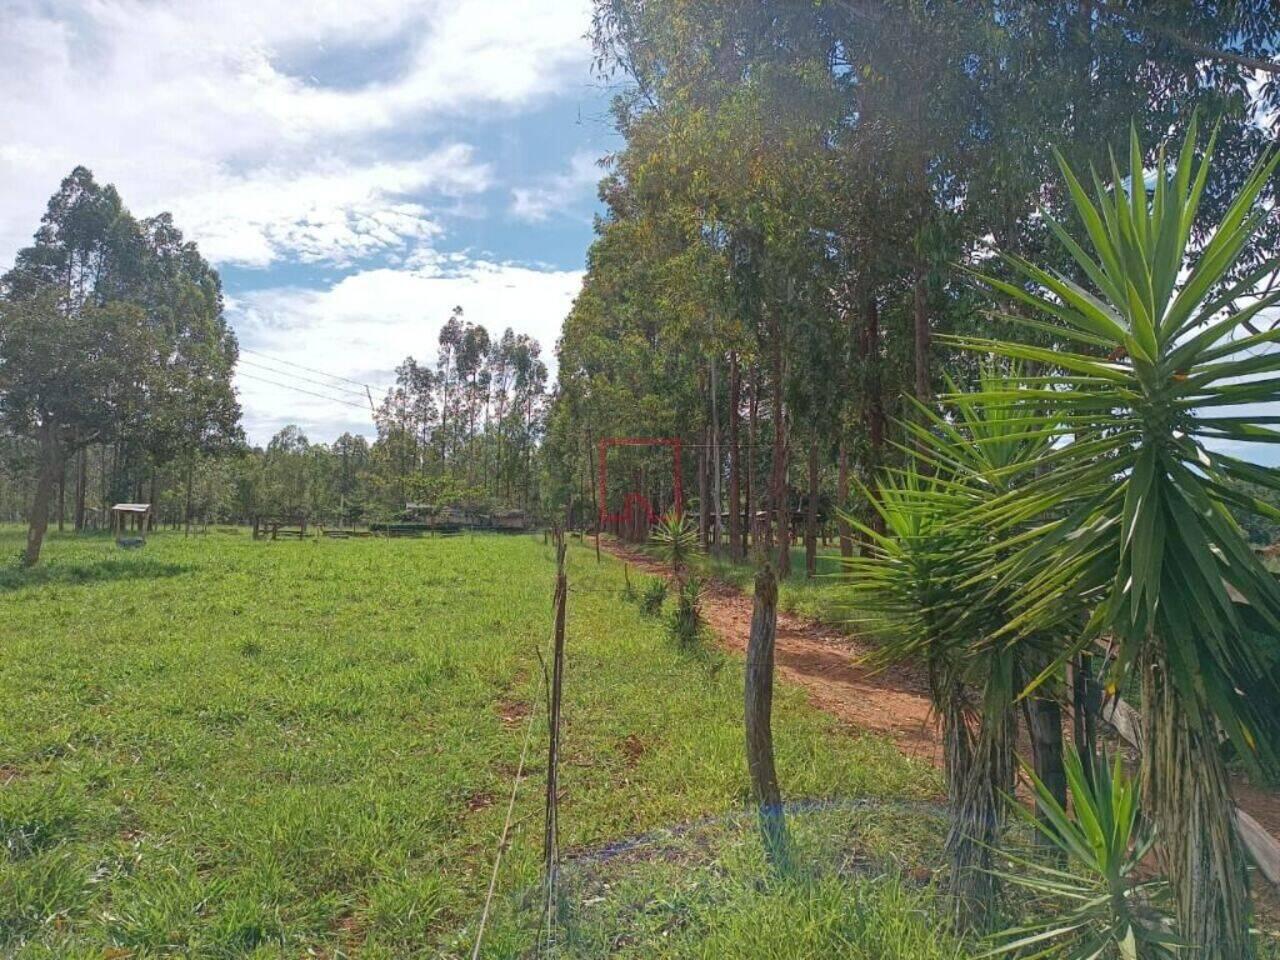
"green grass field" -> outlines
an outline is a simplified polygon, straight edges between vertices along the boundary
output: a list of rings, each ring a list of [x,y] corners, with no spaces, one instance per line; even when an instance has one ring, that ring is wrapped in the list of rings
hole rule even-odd
[[[0,536],[0,957],[469,957],[529,713],[534,712],[532,773],[523,780],[483,956],[531,956],[536,934],[545,736],[536,649],[548,641],[553,564],[540,536],[256,543],[245,534],[157,535],[140,551],[119,551],[108,538],[51,537],[42,567],[25,573],[13,566],[23,532],[9,526]],[[775,733],[784,792],[807,802],[793,824],[803,872],[771,880],[750,817],[741,726],[741,662],[710,650],[680,652],[662,624],[622,598],[622,565],[575,545],[569,552],[570,590],[561,812],[564,870],[556,956],[953,958],[968,953],[939,935],[924,871],[937,839],[928,816],[913,806],[937,795],[938,777],[879,738],[851,736],[784,688],[775,709]]]

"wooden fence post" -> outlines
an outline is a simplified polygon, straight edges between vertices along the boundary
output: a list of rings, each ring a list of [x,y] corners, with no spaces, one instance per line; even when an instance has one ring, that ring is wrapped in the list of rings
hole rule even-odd
[[[558,865],[558,756],[563,677],[567,592],[567,577],[565,571],[565,558],[566,550],[563,531],[556,530],[554,534],[557,568],[554,596],[554,627],[549,709],[549,736],[546,785],[544,840],[545,908],[549,939],[554,916]]]
[[[767,561],[756,577],[753,611],[745,670],[744,710],[747,760],[766,853],[772,866],[780,872],[790,868],[789,841],[774,760],[771,723],[776,628],[777,582]]]

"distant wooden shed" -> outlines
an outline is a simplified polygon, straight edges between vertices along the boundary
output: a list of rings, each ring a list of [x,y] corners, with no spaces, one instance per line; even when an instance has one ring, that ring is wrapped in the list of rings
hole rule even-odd
[[[152,515],[152,505],[148,503],[119,503],[111,507],[112,533],[122,533],[130,526],[144,534],[150,529]]]

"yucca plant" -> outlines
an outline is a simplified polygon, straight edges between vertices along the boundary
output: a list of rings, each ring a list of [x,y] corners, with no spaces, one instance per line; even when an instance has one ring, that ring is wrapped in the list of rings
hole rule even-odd
[[[646,580],[639,596],[639,602],[642,613],[656,617],[661,611],[667,595],[667,581],[661,577],[651,577]]]
[[[877,667],[911,658],[927,667],[931,700],[942,726],[943,760],[948,795],[955,795],[955,783],[964,777],[971,749],[965,695],[960,686],[959,660],[963,645],[956,629],[964,599],[956,588],[961,579],[960,560],[966,542],[947,526],[948,514],[933,495],[935,480],[919,471],[913,459],[900,470],[884,470],[875,497],[867,497],[885,527],[882,533],[853,515],[844,515],[845,521],[868,540],[863,555],[845,560],[848,574],[846,600],[858,625],[877,639],[877,650],[868,661]]]
[[[956,628],[963,599],[956,587],[962,579],[960,561],[966,541],[947,522],[949,515],[933,495],[936,480],[921,472],[911,459],[902,470],[884,470],[875,495],[866,498],[881,520],[882,532],[849,513],[842,518],[867,539],[864,554],[847,559],[847,603],[860,627],[875,636],[879,646],[870,661],[874,667],[909,658],[924,664],[928,673],[932,705],[942,726],[948,795],[954,800],[971,752],[964,691],[958,677],[962,641]]]
[[[1047,449],[1054,433],[1033,408],[1016,401],[981,404],[957,392],[944,414],[921,408],[915,421],[904,425],[926,473],[913,466],[886,475],[874,502],[884,521],[884,534],[851,520],[873,546],[864,558],[852,560],[852,599],[870,615],[882,642],[874,659],[883,662],[911,657],[928,666],[933,704],[942,720],[951,820],[946,846],[950,892],[961,927],[981,930],[993,918],[997,895],[990,859],[999,839],[1014,776],[1015,702],[1029,672],[1028,663],[1042,664],[1044,631],[1011,642],[1001,634],[1010,617],[1010,585],[989,574],[997,544],[980,507],[1023,481]],[[1021,386],[1017,372],[987,367],[980,376],[985,396],[1003,391],[1016,396]]]
[[[698,534],[696,529],[683,513],[672,510],[660,517],[651,534],[651,540],[660,556],[671,566],[673,574],[678,582],[682,580],[689,561],[698,551]]]
[[[1006,930],[993,938],[999,945],[985,956],[1016,955],[1082,960],[1168,960],[1179,955],[1182,942],[1174,935],[1172,919],[1168,913],[1168,886],[1161,878],[1140,878],[1139,868],[1155,837],[1140,813],[1136,787],[1117,758],[1109,768],[1105,758],[1083,758],[1070,748],[1063,759],[1072,809],[1070,815],[1033,771],[1025,771],[1047,816],[1041,821],[1022,811],[1037,831],[1060,852],[1068,869],[1058,869],[1039,858],[1004,854],[1011,868],[998,873],[1006,882],[1027,892],[1042,919]],[[1087,777],[1085,763],[1093,764]]]
[[[1058,434],[1057,424],[1036,402],[1023,398],[1036,388],[1018,363],[981,363],[975,391],[961,392],[949,377],[946,382],[949,392],[940,411],[919,405],[918,417],[905,426],[937,476],[950,477],[953,497],[964,507],[960,521],[983,528],[983,548],[970,560],[978,569],[964,589],[993,594],[969,608],[987,618],[986,624],[971,633],[982,642],[969,641],[973,653],[986,655],[986,668],[999,671],[988,679],[988,700],[996,704],[1012,701],[1029,679],[1040,678],[1064,639],[1079,632],[1084,620],[1084,602],[1062,604],[1034,630],[1009,636],[1002,622],[991,637],[992,616],[1008,616],[1009,606],[1002,596],[1019,585],[991,576],[991,566],[1009,552],[1008,537],[997,535],[1004,525],[995,522],[985,507],[1012,494],[1035,475]],[[1048,779],[1062,797],[1066,779],[1061,767],[1062,745],[1060,686],[1053,676],[1022,702],[1037,772]]]
[[[681,512],[671,511],[661,517],[650,537],[660,555],[671,566],[675,588],[676,607],[671,624],[672,632],[683,646],[696,642],[701,626],[701,584],[697,577],[688,575],[688,564],[698,550],[698,532]]]
[[[986,364],[980,370],[977,392],[959,392],[952,383],[949,399],[940,412],[921,407],[918,417],[906,425],[916,450],[928,463],[945,504],[948,529],[967,531],[957,566],[963,577],[954,588],[963,598],[956,624],[962,682],[976,693],[976,724],[967,779],[959,785],[948,842],[954,890],[975,929],[989,921],[996,896],[983,882],[1007,812],[1006,797],[1014,778],[1015,707],[1020,690],[1052,659],[1051,650],[1082,623],[1079,604],[1063,604],[1034,630],[1010,636],[1005,630],[1020,583],[992,576],[992,566],[1007,552],[985,507],[1020,487],[1033,477],[1056,434],[1056,424],[1034,403],[1022,398],[1029,389],[1018,364]],[[1055,742],[1036,742],[1037,751],[1061,750],[1060,720]]]
[[[972,627],[988,607],[981,602],[982,593],[963,586],[972,574],[971,560],[983,547],[981,531],[960,521],[967,504],[949,494],[947,481],[936,474],[925,474],[911,461],[904,469],[884,472],[873,505],[883,520],[884,534],[847,518],[867,539],[869,550],[849,561],[849,602],[857,612],[861,627],[877,638],[877,650],[868,660],[874,667],[910,658],[926,667],[932,707],[941,723],[950,824],[946,840],[947,890],[960,929],[984,929],[996,911],[998,892],[990,861],[1004,816],[1004,798],[1012,788],[1012,683],[1001,684],[1008,658],[998,655],[979,665],[974,659]],[[993,628],[1004,621],[1003,615],[989,616]]]
[[[1018,302],[1021,314],[1006,319],[1076,346],[1051,350],[1010,339],[956,339],[954,344],[1041,366],[1047,373],[1027,398],[1048,409],[1059,425],[1056,445],[1041,458],[1045,473],[996,503],[991,513],[1009,528],[1014,557],[1000,571],[1023,587],[1009,630],[1022,631],[1049,616],[1068,598],[1094,597],[1099,601],[1073,653],[1105,630],[1112,636],[1116,655],[1108,683],[1118,686],[1132,669],[1140,673],[1144,721],[1143,800],[1158,830],[1157,853],[1173,887],[1180,934],[1201,956],[1218,960],[1252,957],[1249,890],[1243,853],[1232,822],[1231,791],[1219,744],[1223,733],[1246,758],[1270,754],[1280,726],[1280,695],[1258,629],[1280,631],[1280,586],[1254,555],[1227,507],[1277,513],[1231,485],[1239,479],[1280,491],[1280,475],[1222,451],[1223,442],[1280,442],[1279,419],[1249,406],[1280,400],[1280,354],[1270,350],[1280,331],[1244,332],[1280,295],[1256,293],[1256,284],[1277,267],[1273,261],[1232,281],[1239,258],[1269,213],[1257,202],[1280,157],[1273,151],[1253,170],[1218,225],[1196,251],[1190,244],[1211,163],[1212,141],[1197,165],[1194,121],[1174,165],[1159,151],[1153,172],[1146,171],[1136,136],[1132,137],[1128,178],[1113,164],[1109,187],[1095,173],[1092,198],[1065,162],[1059,162],[1084,233],[1078,238],[1046,212],[1045,222],[1071,257],[1083,282],[1006,255],[1025,285],[984,277],[988,287]],[[989,391],[982,401],[1008,402],[1007,391]],[[1017,526],[1044,517],[1029,532]]]

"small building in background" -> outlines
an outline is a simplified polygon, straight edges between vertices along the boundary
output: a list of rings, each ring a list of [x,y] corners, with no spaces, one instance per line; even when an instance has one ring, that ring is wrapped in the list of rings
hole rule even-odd
[[[111,528],[113,533],[117,535],[117,545],[124,547],[137,547],[143,545],[152,520],[152,505],[148,503],[118,503],[111,508]],[[138,534],[134,537],[125,537],[124,533],[131,529]]]

